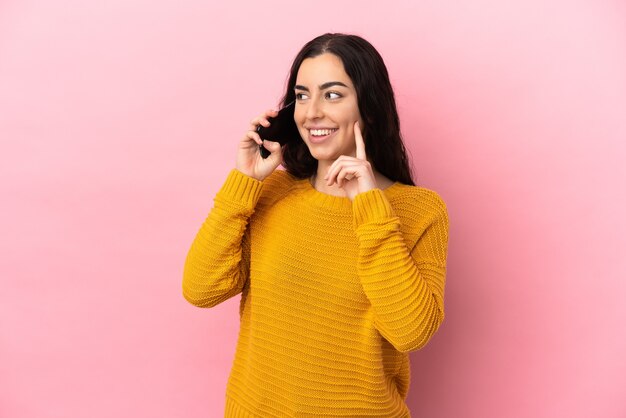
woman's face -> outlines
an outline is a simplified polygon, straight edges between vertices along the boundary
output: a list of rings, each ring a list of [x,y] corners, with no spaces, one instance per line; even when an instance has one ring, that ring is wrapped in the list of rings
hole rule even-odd
[[[359,126],[363,127],[359,112],[356,91],[351,80],[345,71],[341,59],[332,53],[325,53],[313,58],[307,58],[302,62],[297,75],[295,88],[296,102],[294,114],[294,119],[301,136],[308,147],[313,157],[320,161],[333,161],[341,155],[355,156],[356,150],[354,135],[354,125],[356,121],[361,121]]]

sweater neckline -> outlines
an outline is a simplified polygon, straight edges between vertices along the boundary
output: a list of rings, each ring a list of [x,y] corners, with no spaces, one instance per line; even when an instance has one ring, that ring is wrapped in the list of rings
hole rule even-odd
[[[321,192],[314,188],[309,179],[306,178],[297,180],[295,184],[296,189],[300,190],[303,199],[317,206],[332,210],[347,211],[352,211],[352,201],[347,197],[336,196]],[[394,182],[389,186],[381,191],[389,198],[391,198],[399,190],[402,184],[398,182]]]

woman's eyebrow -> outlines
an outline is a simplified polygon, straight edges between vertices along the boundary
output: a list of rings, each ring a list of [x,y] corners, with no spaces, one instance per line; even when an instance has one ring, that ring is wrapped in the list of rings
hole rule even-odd
[[[318,86],[320,90],[323,90],[331,87],[336,85],[341,86],[348,88],[349,87],[345,84],[339,81],[330,81]],[[296,85],[295,84],[294,89],[301,90],[309,92],[309,90],[307,87],[300,85]]]

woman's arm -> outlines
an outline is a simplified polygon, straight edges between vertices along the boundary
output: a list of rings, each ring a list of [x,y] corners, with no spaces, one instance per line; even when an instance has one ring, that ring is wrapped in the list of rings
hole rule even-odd
[[[381,334],[386,339],[398,350],[404,352],[422,348],[437,330],[444,317],[443,301],[448,237],[448,219],[445,205],[436,193],[422,188],[419,201],[407,202],[406,207],[414,206],[415,212],[403,217],[406,225],[401,225],[400,218],[396,216],[384,193],[377,188],[357,195],[353,203],[355,225],[359,243],[358,273],[365,293],[372,305],[375,317],[375,325]],[[416,243],[409,248],[402,229],[411,234],[417,237],[408,241]]]
[[[183,295],[188,302],[199,307],[212,307],[239,293],[248,279],[250,246],[248,234],[248,221],[253,212],[260,195],[262,183],[233,169],[215,198],[214,206],[194,240],[187,256],[184,269],[182,287]]]
[[[232,170],[222,188],[215,197],[214,206],[193,242],[185,263],[182,286],[185,299],[197,307],[212,307],[241,292],[248,278],[249,272],[250,248],[248,229],[248,221],[254,210],[261,192],[261,182],[275,170],[282,160],[282,150],[279,143],[261,140],[256,130],[259,125],[270,126],[269,119],[278,113],[274,110],[269,110],[250,121],[249,129],[239,143],[236,162],[236,169]],[[258,147],[263,144],[271,153],[268,158],[262,158]]]

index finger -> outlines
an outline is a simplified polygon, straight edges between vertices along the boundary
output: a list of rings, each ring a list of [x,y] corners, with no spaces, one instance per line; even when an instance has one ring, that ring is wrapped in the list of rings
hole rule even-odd
[[[250,121],[250,125],[249,130],[256,130],[260,125],[265,126],[270,124],[269,118],[277,117],[278,111],[274,109],[269,109],[262,114],[256,117]]]
[[[356,148],[356,159],[367,160],[364,141],[358,120],[354,125],[354,129]]]

